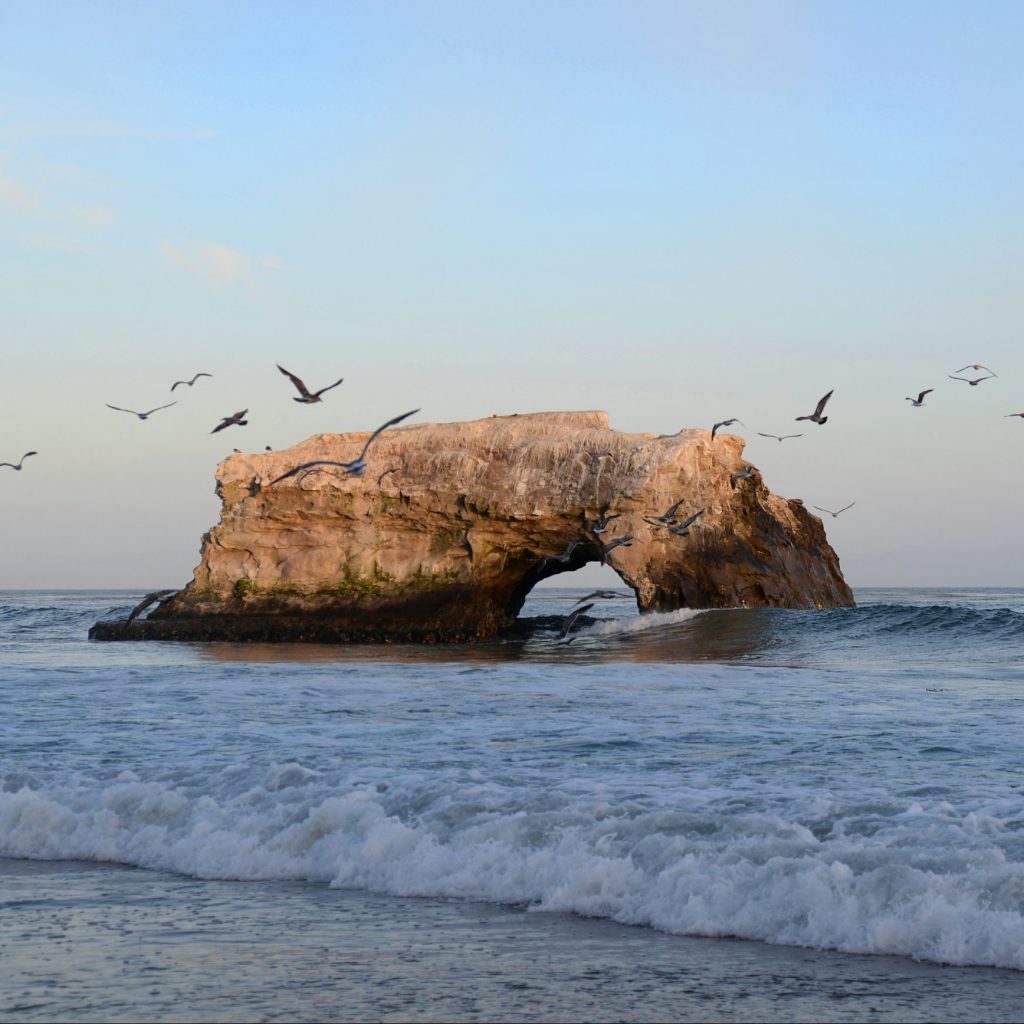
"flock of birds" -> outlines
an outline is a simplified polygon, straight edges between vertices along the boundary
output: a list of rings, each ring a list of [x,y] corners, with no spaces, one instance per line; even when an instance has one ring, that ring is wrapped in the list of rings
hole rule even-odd
[[[569,566],[581,544],[597,548],[602,564],[607,564],[608,556],[615,548],[629,546],[635,538],[630,534],[606,542],[603,537],[618,514],[608,514],[607,509],[599,519],[584,522],[592,536],[573,540],[561,554],[544,556],[540,564],[541,571],[552,564]],[[346,462],[324,459],[309,461],[293,467],[270,482],[270,487],[293,477],[300,482],[308,475],[332,466],[351,476],[362,476],[367,468],[366,458],[372,444],[382,432],[420,411],[416,409],[392,418],[372,432],[356,459]],[[706,510],[702,509],[680,519],[679,511],[684,502],[682,498],[659,516],[643,516],[645,522],[674,536],[685,537]],[[570,631],[581,615],[592,608],[595,600],[622,597],[616,591],[598,590],[581,598],[562,624],[559,639],[571,643]],[[298,392],[292,399],[301,404],[315,404],[323,401],[323,395],[342,384],[344,377],[316,391],[310,391],[301,378],[276,363],[279,372],[287,377]],[[998,375],[982,364],[968,364],[948,376],[974,387]],[[834,392],[834,388],[820,398],[813,412],[794,419],[822,426],[829,420],[824,411]],[[223,418],[209,433],[217,433],[231,426],[247,426],[247,408]],[[158,412],[176,405],[176,401],[144,411],[137,411],[105,403],[110,409],[132,415],[143,421]],[[148,595],[131,613],[129,622],[155,601],[164,599],[175,591],[159,591]],[[734,490],[740,482],[751,478],[756,471],[752,465],[731,474],[730,483]],[[747,426],[739,419],[734,417],[714,423],[711,432],[712,442],[720,429],[737,424]],[[27,458],[37,455],[38,451],[27,451],[17,463],[0,461],[0,467],[21,471]],[[214,376],[206,372],[198,372],[191,379],[174,381],[171,392],[180,386],[193,387],[200,378]],[[915,408],[921,408],[934,387],[905,398]],[[758,436],[775,439],[780,442],[805,436],[801,433],[782,435],[757,431]],[[828,513],[835,518],[855,505],[855,501],[836,510],[813,506],[818,511]],[[378,476],[378,485],[400,467],[390,467]],[[958,376],[968,370],[983,371],[984,376],[974,377]],[[1005,415],[1024,419],[1024,411]]]

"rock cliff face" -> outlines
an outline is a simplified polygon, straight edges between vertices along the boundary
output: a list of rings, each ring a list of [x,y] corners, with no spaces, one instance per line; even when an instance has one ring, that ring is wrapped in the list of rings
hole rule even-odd
[[[317,459],[350,460],[358,454],[368,434],[319,434],[285,451],[230,456],[218,466],[217,488],[223,502],[221,521],[205,538],[194,581],[149,616],[132,622],[97,624],[91,635],[101,638],[283,639],[393,641],[458,641],[493,636],[516,617],[531,587],[544,578],[601,560],[606,545],[632,534],[631,544],[612,548],[604,558],[635,592],[640,611],[739,606],[824,607],[854,604],[820,520],[801,505],[768,492],[757,472],[733,485],[731,475],[744,468],[742,439],[693,429],[665,437],[614,431],[601,411],[495,417],[464,423],[404,425],[381,434],[371,447],[364,477],[329,468],[270,484],[293,466]],[[681,517],[705,510],[686,536],[676,536],[644,519],[660,515],[682,497]],[[591,528],[604,515],[618,515],[599,536]]]

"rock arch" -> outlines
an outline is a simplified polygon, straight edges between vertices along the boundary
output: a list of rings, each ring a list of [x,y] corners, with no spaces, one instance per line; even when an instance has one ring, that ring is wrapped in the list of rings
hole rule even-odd
[[[200,564],[191,583],[147,618],[125,624],[98,624],[90,634],[99,638],[294,639],[345,641],[457,641],[493,636],[513,619],[536,582],[600,559],[605,545],[629,534],[635,539],[603,556],[633,591],[641,612],[689,607],[772,606],[816,608],[854,603],[818,517],[767,490],[757,472],[733,486],[732,474],[744,467],[742,438],[690,429],[668,437],[612,431],[602,411],[501,416],[461,423],[409,425],[381,434],[371,450],[371,464],[361,478],[329,470],[270,484],[290,467],[317,459],[347,460],[361,449],[367,434],[318,435],[285,451],[230,456],[218,466],[217,487],[223,504],[220,523],[204,537]],[[677,537],[647,521],[681,498],[684,512],[705,511],[686,537]],[[601,538],[591,529],[600,516],[617,516]]]

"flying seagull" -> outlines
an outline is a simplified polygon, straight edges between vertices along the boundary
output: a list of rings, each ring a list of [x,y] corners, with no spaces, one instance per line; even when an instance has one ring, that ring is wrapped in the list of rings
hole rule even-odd
[[[972,369],[976,371],[980,371],[983,370],[993,376],[999,376],[982,364],[969,364],[955,371],[957,373],[961,373],[968,369]]]
[[[967,383],[972,386],[976,386],[983,381],[991,379],[997,375],[991,374],[990,375],[972,379],[951,375],[947,375],[952,379],[968,382]]]
[[[816,423],[822,425],[827,422],[827,418],[821,415],[826,404],[834,392],[834,388],[821,398],[812,414],[805,416],[796,417],[796,421],[804,420],[808,420]]]
[[[758,435],[768,438],[773,438],[781,443],[785,439],[801,437],[804,435],[801,433],[790,435],[774,435],[776,434],[758,432]]]
[[[6,462],[0,463],[0,467],[7,466],[17,471],[21,471],[24,460],[28,457],[39,453],[35,451],[29,451],[23,455],[17,464]]]
[[[201,372],[194,375],[194,377],[190,380],[180,380],[175,382],[170,389],[172,392],[178,385],[185,384],[191,388],[199,377],[212,377],[212,374]]]
[[[857,503],[852,501],[850,504],[837,511],[833,511],[817,506],[812,506],[819,511],[827,512],[835,518],[839,516],[843,512],[852,507]]]
[[[245,409],[230,416],[222,418],[221,423],[214,428],[210,433],[216,433],[232,425],[246,426],[249,423],[244,418],[249,410]]]
[[[553,562],[557,562],[561,564],[568,564],[577,548],[586,542],[582,538],[577,538],[570,542],[565,551],[558,555],[548,555],[544,556],[541,562],[541,568]]]
[[[145,412],[138,412],[113,406],[108,403],[105,403],[107,407],[117,411],[123,411],[137,416],[142,421],[144,421],[155,412],[173,406],[177,402],[173,402],[166,405],[160,406]]]
[[[735,418],[731,418],[714,424],[711,433],[711,439],[714,440],[717,432],[720,427],[730,426],[735,423],[740,423],[741,426],[746,426],[741,421]]]
[[[624,595],[612,590],[596,590],[578,599],[577,604],[581,604],[592,599],[615,599],[622,598]],[[591,608],[591,605],[586,606]]]
[[[653,525],[666,528],[671,533],[678,536],[686,536],[691,525],[703,514],[705,510],[701,510],[681,522],[677,523],[663,523],[656,520],[645,517],[645,520]]]
[[[907,397],[906,400],[912,403],[912,407],[921,407],[924,403],[924,399],[927,394],[932,393],[933,389],[927,389],[920,392],[917,398]]]
[[[571,612],[563,621],[558,639],[565,639],[578,618],[584,613],[594,606],[591,602]]]
[[[169,596],[178,592],[172,589],[165,589],[147,594],[142,601],[137,604],[131,611],[126,620],[126,625],[131,623],[139,614],[155,602],[161,602]]]
[[[606,514],[593,523],[588,524],[592,534],[599,536],[606,532],[610,523],[613,519],[620,518],[622,514]]]
[[[668,509],[664,515],[650,518],[644,517],[650,522],[656,522],[662,525],[668,525],[674,522],[675,518],[675,514],[683,503],[685,499],[680,499]]]
[[[752,465],[748,465],[745,469],[732,473],[730,477],[731,487],[735,489],[739,480],[745,480],[751,478],[756,470]]]
[[[336,466],[344,469],[347,474],[354,476],[362,476],[366,468],[365,457],[370,446],[377,436],[387,428],[400,422],[410,416],[420,411],[418,408],[391,419],[376,429],[367,440],[359,456],[350,462],[340,462],[332,460],[316,460],[297,466],[283,474],[271,482],[272,485],[309,469],[324,465]]]
[[[330,385],[312,393],[307,388],[303,381],[298,377],[285,369],[278,364],[276,364],[280,372],[289,378],[300,393],[300,397],[293,397],[294,401],[305,404],[309,404],[318,403],[322,401],[320,396],[343,382],[342,378]]]
[[[604,546],[601,555],[601,560],[602,564],[607,564],[607,557],[611,551],[621,546],[629,546],[634,539],[633,535],[626,535],[612,541],[608,544]]]

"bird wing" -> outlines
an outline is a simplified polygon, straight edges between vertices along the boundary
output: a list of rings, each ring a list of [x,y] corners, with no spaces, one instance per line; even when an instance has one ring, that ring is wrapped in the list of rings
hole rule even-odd
[[[313,397],[318,397],[337,386],[343,382],[343,377],[334,383],[314,393]]]
[[[563,638],[567,635],[569,630],[581,614],[593,607],[592,603],[577,609],[570,613],[563,622],[559,638]]]
[[[144,415],[148,416],[157,411],[168,408],[177,403],[173,402],[168,404],[157,407],[146,412]]]
[[[791,435],[785,435],[779,438],[780,441],[786,439],[795,438],[805,436],[801,433]]]
[[[831,510],[817,506],[811,506],[817,510],[822,511],[828,512],[827,513],[835,515]]]
[[[968,378],[965,378],[952,375],[947,375],[950,379],[954,379],[964,381],[970,382]]]
[[[834,388],[820,399],[816,407],[814,415],[816,416],[820,416],[829,400],[834,392]]]
[[[36,451],[29,451],[24,454],[21,459],[21,463],[26,458],[30,456],[36,455],[39,453]]]
[[[839,510],[836,514],[837,515],[842,512],[852,507],[856,504],[856,500],[852,502],[847,506]]]
[[[310,393],[302,380],[295,375],[285,369],[278,364],[275,364],[281,373],[288,377],[304,399],[305,398],[312,397]]]
[[[295,467],[271,481],[269,486],[316,466],[327,465],[331,465],[346,468],[351,464],[330,460],[315,460]]]
[[[420,411],[418,408],[396,417],[388,421],[376,429],[367,440],[359,457],[356,462],[363,460],[371,444],[381,432],[387,428],[400,422],[410,416]]]
[[[178,385],[182,384],[191,384],[191,382],[180,380],[171,385],[170,391],[173,392]]]
[[[701,510],[696,513],[687,518],[687,519],[678,525],[677,529],[684,530],[694,523],[702,514],[703,516],[705,510]]]
[[[680,499],[666,511],[663,518],[669,518],[673,517],[675,513],[683,503],[684,503],[685,499]]]
[[[779,435],[776,435],[768,433],[758,432],[758,435],[768,438],[779,439]]]
[[[918,402],[921,402],[927,394],[932,393],[933,389],[927,389],[920,392],[918,398]]]
[[[137,416],[142,415],[135,411],[113,406],[108,403],[104,403],[107,407],[117,411],[123,411]]]

